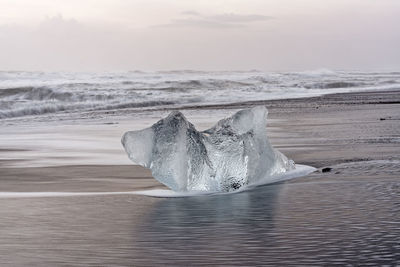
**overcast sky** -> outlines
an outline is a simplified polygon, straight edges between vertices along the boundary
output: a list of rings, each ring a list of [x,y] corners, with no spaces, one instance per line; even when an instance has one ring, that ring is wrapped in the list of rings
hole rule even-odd
[[[266,71],[306,70],[322,68],[353,70],[400,70],[400,0],[394,0],[163,0],[0,0],[0,70],[91,71],[160,70],[183,69],[214,70],[243,70],[256,69]]]

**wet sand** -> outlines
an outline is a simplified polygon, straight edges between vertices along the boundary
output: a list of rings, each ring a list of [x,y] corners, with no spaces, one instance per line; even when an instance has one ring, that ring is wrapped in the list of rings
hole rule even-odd
[[[383,160],[400,160],[400,91],[336,94],[309,98],[252,102],[218,106],[219,109],[231,109],[235,110],[256,105],[266,105],[269,111],[268,132],[271,143],[286,155],[293,159],[296,163],[310,165],[317,168],[330,167],[343,163]],[[63,185],[59,189],[63,191],[76,190],[101,191],[107,188],[120,191],[129,190],[133,188],[156,187],[163,186],[151,178],[150,171],[140,166],[130,165],[86,165],[47,167],[7,168],[1,168],[6,162],[0,158],[0,171],[2,182],[0,191],[35,191],[39,188],[44,191],[54,190],[59,182]],[[206,107],[195,107],[195,109],[215,109],[216,105]],[[11,149],[0,149],[0,153],[11,152]]]
[[[377,92],[338,94],[300,99],[242,103],[233,105],[200,107],[204,109],[235,109],[260,104],[267,105],[272,120],[268,127],[272,144],[297,163],[318,167],[319,171],[307,176],[283,183],[260,187],[255,190],[228,196],[200,197],[181,199],[158,199],[140,196],[113,196],[42,198],[0,198],[0,265],[7,266],[35,264],[49,266],[56,265],[91,266],[105,265],[126,266],[131,265],[148,266],[172,264],[188,265],[203,264],[236,265],[369,265],[400,264],[400,103],[400,91]],[[150,177],[150,172],[139,166],[97,165],[14,168],[0,167],[0,191],[15,192],[59,191],[66,192],[96,192],[129,191],[164,187]]]

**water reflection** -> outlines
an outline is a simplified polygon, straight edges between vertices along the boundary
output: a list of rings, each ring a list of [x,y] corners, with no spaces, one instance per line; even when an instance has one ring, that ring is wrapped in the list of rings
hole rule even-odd
[[[302,180],[266,186],[238,194],[170,199],[160,199],[134,195],[123,195],[1,199],[0,204],[0,266],[182,266],[205,265],[276,266],[396,266],[400,264],[400,196],[400,182],[396,171],[393,176],[353,178],[342,171],[333,178]],[[351,168],[358,172],[364,168]]]
[[[202,197],[163,199],[156,203],[152,210],[141,225],[139,232],[139,242],[142,242],[143,248],[147,250],[154,256],[153,260],[162,262],[163,258],[167,257],[181,263],[187,260],[193,263],[193,259],[205,259],[212,255],[216,259],[222,259],[228,257],[234,259],[244,253],[248,256],[262,256],[262,250],[274,244],[274,236],[272,232],[274,228],[274,217],[277,200],[282,184],[277,184],[258,188],[252,191],[236,194]],[[188,250],[193,258],[187,257]]]

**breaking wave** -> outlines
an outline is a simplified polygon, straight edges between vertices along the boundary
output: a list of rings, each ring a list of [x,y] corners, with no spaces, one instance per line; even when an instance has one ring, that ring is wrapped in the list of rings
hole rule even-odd
[[[0,119],[34,115],[73,112],[82,112],[90,110],[128,109],[126,108],[138,109],[149,108],[157,106],[168,106],[221,104],[257,100],[280,99],[313,96],[333,93],[357,91],[363,90],[400,89],[400,72],[346,72],[321,69],[307,72],[284,72],[264,73],[259,71],[213,72],[184,70],[180,71],[149,72],[133,71],[117,73],[76,73],[54,72],[50,73],[42,72],[0,72]]]
[[[81,94],[74,94],[73,92],[59,91],[50,88],[44,87],[21,87],[19,88],[12,88],[0,89],[0,98],[8,100],[18,101],[19,100],[32,100],[36,101],[55,100],[67,102],[72,102],[89,100],[93,100],[102,101],[112,99],[115,97],[111,95],[101,94],[91,94],[87,95]]]
[[[344,88],[359,87],[365,85],[362,83],[350,82],[338,81],[336,82],[317,83],[303,86],[307,89],[331,89]]]
[[[55,102],[51,103],[47,103],[39,105],[29,105],[26,107],[4,111],[0,111],[0,119],[7,118],[17,117],[31,115],[39,115],[58,112],[63,111],[74,111],[78,110],[83,111],[110,110],[120,109],[135,108],[152,107],[157,106],[172,105],[177,103],[170,101],[146,101],[148,102],[131,103],[129,102],[125,103],[109,104],[105,105],[102,103],[75,103],[64,104]]]

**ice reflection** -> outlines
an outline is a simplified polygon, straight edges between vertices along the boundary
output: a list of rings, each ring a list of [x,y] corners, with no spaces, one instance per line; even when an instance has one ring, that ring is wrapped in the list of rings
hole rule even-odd
[[[152,210],[145,219],[139,232],[139,239],[155,258],[153,260],[162,260],[167,253],[169,258],[180,262],[185,261],[191,262],[187,252],[198,260],[210,254],[217,258],[219,253],[221,258],[231,255],[233,259],[244,253],[249,254],[259,255],[267,247],[273,244],[275,238],[271,232],[274,228],[274,222],[275,206],[282,184],[276,184],[269,186],[264,186],[252,191],[235,194],[206,197],[200,197],[165,199],[155,204]]]

